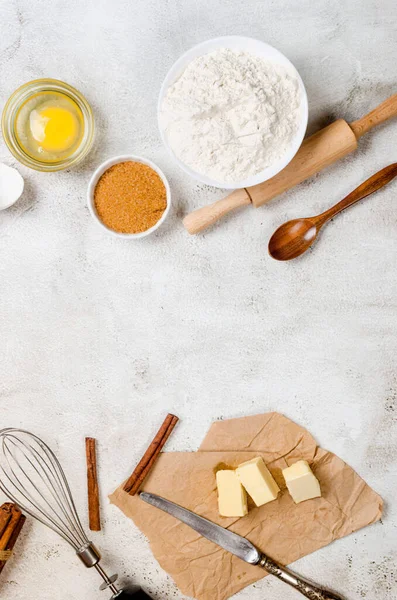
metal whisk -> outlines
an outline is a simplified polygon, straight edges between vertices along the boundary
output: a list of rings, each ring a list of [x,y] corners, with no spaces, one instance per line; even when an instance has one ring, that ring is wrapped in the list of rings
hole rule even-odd
[[[48,446],[36,436],[24,430],[9,428],[0,431],[0,489],[25,512],[54,531],[73,547],[77,555],[86,567],[96,569],[103,580],[100,590],[110,589],[112,593],[112,600],[120,600],[131,596],[128,592],[116,589],[117,574],[109,577],[99,564],[101,556],[95,546],[88,539],[82,527],[65,474],[57,458]],[[141,591],[131,595],[138,600],[148,597]]]

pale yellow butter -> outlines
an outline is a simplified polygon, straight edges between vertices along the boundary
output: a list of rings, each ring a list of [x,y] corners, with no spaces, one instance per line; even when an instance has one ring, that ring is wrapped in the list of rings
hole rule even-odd
[[[248,514],[247,497],[246,493],[235,471],[233,470],[221,470],[216,473],[216,478],[218,490],[218,496],[219,512],[221,516],[228,517],[242,517]]]
[[[243,486],[258,507],[276,499],[280,489],[265,464],[262,458],[259,457],[241,464],[237,469],[236,472]]]
[[[307,461],[303,460],[300,460],[282,471],[289,491],[295,503],[298,503],[321,496],[321,491],[319,482],[313,473]]]

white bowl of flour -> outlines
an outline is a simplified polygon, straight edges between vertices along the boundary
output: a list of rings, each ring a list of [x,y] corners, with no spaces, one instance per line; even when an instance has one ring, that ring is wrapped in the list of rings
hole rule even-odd
[[[302,143],[308,123],[308,102],[304,85],[296,69],[284,55],[270,45],[255,39],[236,36],[226,36],[207,41],[192,48],[178,59],[167,74],[161,89],[158,104],[158,122],[163,143],[185,172],[201,182],[215,187],[228,189],[249,187],[270,179],[284,168],[292,159]]]

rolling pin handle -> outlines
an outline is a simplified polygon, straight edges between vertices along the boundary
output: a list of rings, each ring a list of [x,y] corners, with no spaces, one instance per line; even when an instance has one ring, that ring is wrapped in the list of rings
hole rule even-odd
[[[389,119],[397,116],[397,94],[395,94],[389,98],[365,116],[351,123],[350,126],[358,140],[361,137],[374,127],[388,120]]]
[[[226,197],[212,204],[192,212],[183,219],[183,223],[187,231],[191,234],[196,234],[205,229],[230,212],[237,209],[251,204],[251,200],[250,196],[244,187],[233,192]]]

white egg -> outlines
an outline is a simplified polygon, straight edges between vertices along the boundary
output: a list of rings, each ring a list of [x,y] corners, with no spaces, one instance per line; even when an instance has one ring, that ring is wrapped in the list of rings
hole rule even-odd
[[[0,163],[0,210],[8,208],[14,204],[21,196],[24,188],[24,180],[17,170],[4,164]]]

